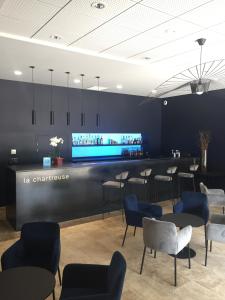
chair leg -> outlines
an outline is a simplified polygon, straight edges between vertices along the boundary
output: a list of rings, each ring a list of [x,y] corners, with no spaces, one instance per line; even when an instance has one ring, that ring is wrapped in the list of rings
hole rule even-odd
[[[156,250],[154,250],[154,258],[156,258]]]
[[[177,286],[177,257],[175,254],[174,259],[174,286]]]
[[[190,245],[188,242],[188,265],[189,269],[191,269],[191,265],[190,252]]]
[[[126,227],[123,239],[122,246],[123,248],[124,245],[127,232],[128,228],[128,225],[126,225]]]
[[[134,237],[136,233],[136,225],[134,229],[134,235],[133,233]]]
[[[204,229],[205,237],[205,248],[206,246],[207,239],[206,232],[206,225],[204,225]]]
[[[195,182],[195,178],[193,176],[193,191],[196,192]]]
[[[122,209],[121,207],[122,213],[122,220],[124,223],[124,216],[123,201],[123,195],[124,197],[123,193],[123,189],[120,187],[120,201],[121,205]]]
[[[205,266],[207,266],[207,261],[208,247],[208,239],[206,242],[206,246],[205,259]]]
[[[140,271],[140,274],[142,274],[143,267],[145,256],[146,250],[146,246],[144,246],[144,249],[142,259]]]
[[[58,275],[60,286],[62,285],[61,275],[59,265],[58,267]]]
[[[222,211],[223,215],[225,212],[225,208],[223,206]]]
[[[53,299],[54,300],[55,300],[55,291],[54,289],[52,293]]]
[[[212,252],[212,239],[210,242],[210,252]]]

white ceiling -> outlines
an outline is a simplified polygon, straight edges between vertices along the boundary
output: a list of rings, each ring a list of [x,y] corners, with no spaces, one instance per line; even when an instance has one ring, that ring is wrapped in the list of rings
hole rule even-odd
[[[106,0],[101,1],[107,5],[102,11],[90,6],[96,0],[0,0],[0,78],[13,80],[30,81],[31,77],[29,66],[35,64],[35,82],[48,84],[50,80],[49,68],[54,68],[53,79],[54,85],[66,86],[66,78],[65,71],[71,71],[71,79],[78,78],[81,73],[86,74],[84,82],[85,88],[96,85],[95,76],[100,75],[100,85],[107,87],[107,92],[117,92],[138,95],[147,95],[157,86],[169,78],[187,68],[199,63],[199,47],[195,41],[199,37],[207,38],[203,51],[203,61],[225,58],[225,0]],[[225,82],[221,79],[215,85],[211,85],[211,89],[225,88]],[[61,40],[55,41],[49,37],[54,34],[61,36]],[[13,70],[21,70],[23,75],[19,77],[14,75]],[[117,83],[123,85],[122,91],[116,88]],[[70,86],[79,87],[71,80]],[[181,92],[182,94],[189,93],[189,88]],[[169,96],[180,94],[180,92],[169,93]],[[146,61],[145,57],[151,58]]]

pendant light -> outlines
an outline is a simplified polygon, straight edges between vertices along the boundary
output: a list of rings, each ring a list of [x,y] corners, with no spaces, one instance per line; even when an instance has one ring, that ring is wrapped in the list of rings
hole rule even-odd
[[[33,93],[32,99],[33,97],[32,102],[32,125],[36,125],[36,118],[35,103],[35,91],[34,76],[34,69],[35,67],[33,66],[28,67],[31,69],[31,73],[32,85],[32,95]]]
[[[50,125],[54,125],[54,118],[53,103],[53,71],[54,71],[53,69],[49,69],[51,76],[51,84],[50,99]]]
[[[84,106],[83,91],[84,85],[83,80],[84,82],[84,76],[85,76],[84,74],[80,74],[81,78],[81,88],[82,86],[81,93],[81,125],[82,127],[85,126],[85,117]]]
[[[67,73],[67,106],[66,121],[68,127],[70,124],[70,106],[69,91],[69,84],[70,76],[70,72],[65,72],[66,75]]]
[[[100,98],[99,89],[99,85],[100,77],[98,76],[96,76],[97,82],[98,91],[97,106],[96,121],[96,127],[99,127],[100,125],[100,105],[99,96]]]

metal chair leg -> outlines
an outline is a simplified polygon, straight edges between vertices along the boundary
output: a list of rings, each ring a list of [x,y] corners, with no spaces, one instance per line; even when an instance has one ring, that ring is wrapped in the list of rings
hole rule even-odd
[[[154,250],[154,258],[156,258],[156,250]]]
[[[146,246],[144,246],[144,249],[142,259],[140,271],[140,274],[142,274],[143,266],[146,252]]]
[[[126,225],[126,227],[123,239],[122,246],[123,248],[124,245],[127,232],[128,228],[128,225]]]
[[[208,247],[208,239],[206,242],[206,246],[205,259],[205,266],[207,266],[207,261]]]
[[[134,235],[133,233],[134,237],[136,233],[136,225],[134,228]]]
[[[62,285],[61,275],[59,265],[58,267],[58,275],[60,286]]]
[[[54,289],[52,293],[53,299],[54,300],[55,300],[55,291]]]
[[[205,248],[206,246],[207,240],[206,227],[206,223],[204,226],[205,240]]]
[[[222,211],[223,215],[225,212],[225,208],[223,206]]]
[[[189,269],[191,269],[191,265],[190,252],[190,246],[188,242],[188,265]]]
[[[212,239],[210,242],[210,252],[212,252]]]
[[[193,176],[193,191],[196,192],[195,179]]]
[[[177,286],[177,257],[175,254],[174,259],[174,286]]]

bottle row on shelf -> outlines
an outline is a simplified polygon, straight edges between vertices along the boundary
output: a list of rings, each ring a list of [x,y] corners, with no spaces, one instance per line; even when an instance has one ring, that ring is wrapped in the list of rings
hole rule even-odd
[[[106,138],[100,135],[88,135],[82,136],[83,135],[76,137],[73,138],[72,142],[73,146],[82,145],[117,145],[115,144],[122,145],[138,145],[142,144],[142,139],[140,138],[132,138],[132,136],[122,136],[118,139]]]

